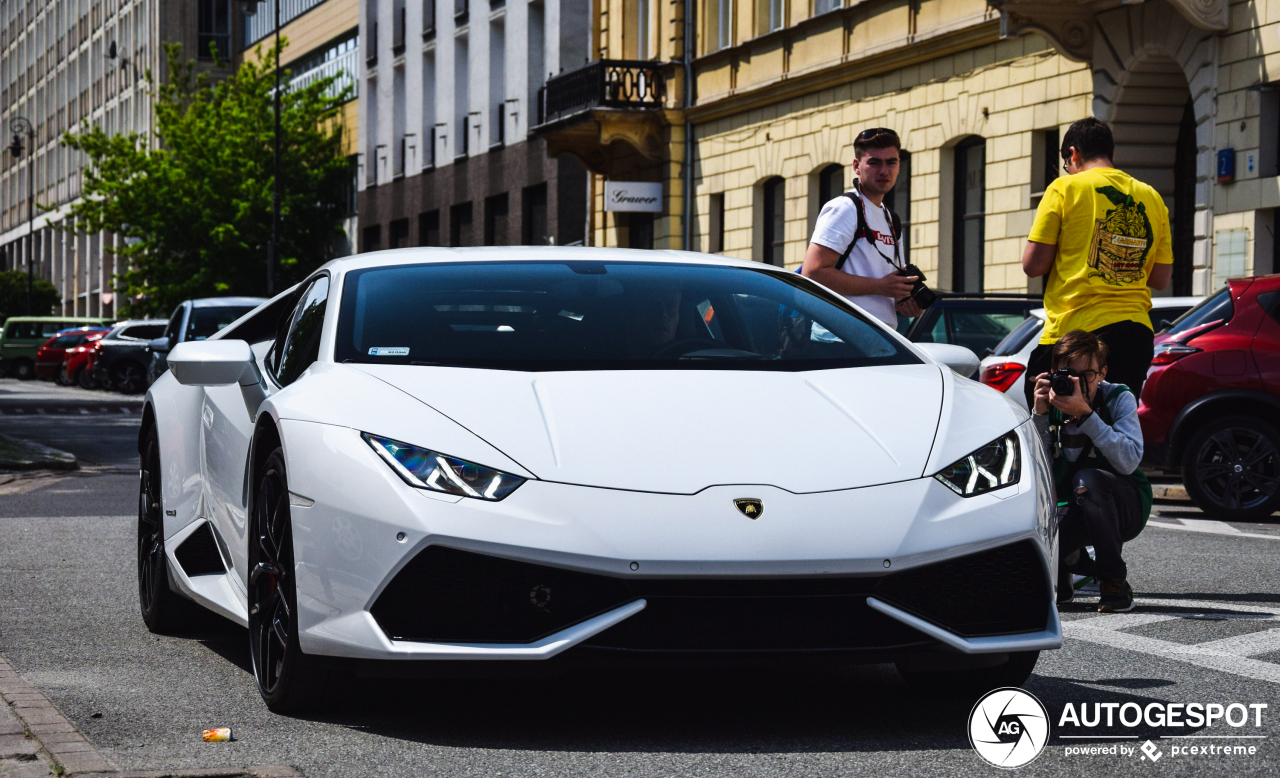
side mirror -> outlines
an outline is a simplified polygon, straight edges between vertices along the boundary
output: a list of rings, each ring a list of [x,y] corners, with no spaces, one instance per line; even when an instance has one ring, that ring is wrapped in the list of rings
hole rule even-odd
[[[151,340],[148,344],[148,350],[153,352],[164,353],[170,351],[170,339],[166,336],[162,336]]]
[[[251,418],[256,418],[259,407],[268,394],[254,355],[248,343],[243,340],[204,340],[184,342],[174,346],[167,359],[169,367],[178,383],[188,386],[220,386],[238,384]]]
[[[913,344],[934,361],[945,365],[961,376],[967,378],[973,378],[979,367],[980,361],[974,352],[964,347],[952,344],[932,343],[918,343]]]
[[[240,383],[257,383],[258,378],[253,355],[248,343],[242,340],[218,340],[214,341],[190,341],[176,345],[168,355],[168,366],[180,384],[191,386],[216,386]]]

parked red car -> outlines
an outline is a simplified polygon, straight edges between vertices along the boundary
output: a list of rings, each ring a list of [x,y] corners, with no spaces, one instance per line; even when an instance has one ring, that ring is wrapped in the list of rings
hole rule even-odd
[[[66,351],[64,362],[58,371],[56,380],[60,385],[71,386],[77,383],[87,389],[96,388],[97,384],[92,378],[91,369],[91,357],[97,343],[109,331],[103,330],[88,335],[83,343]]]
[[[1139,412],[1145,443],[1144,464],[1181,471],[1188,494],[1205,513],[1223,520],[1252,521],[1268,516],[1280,507],[1280,275],[1230,280],[1227,286],[1183,315],[1156,339],[1155,356],[1142,393]]]
[[[43,344],[37,352],[35,363],[35,373],[38,378],[49,380],[55,379],[65,359],[65,352],[84,343],[89,334],[94,333],[103,334],[107,333],[107,328],[86,326],[61,330]]]

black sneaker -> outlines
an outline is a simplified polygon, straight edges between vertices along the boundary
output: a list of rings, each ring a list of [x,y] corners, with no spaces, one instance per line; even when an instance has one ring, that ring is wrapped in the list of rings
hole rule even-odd
[[[1134,610],[1134,599],[1133,592],[1127,581],[1118,579],[1111,579],[1100,582],[1100,597],[1098,611],[1104,613],[1124,613]]]
[[[1057,586],[1056,603],[1060,606],[1071,602],[1074,597],[1074,577],[1072,573],[1065,562],[1060,561],[1059,565]]]

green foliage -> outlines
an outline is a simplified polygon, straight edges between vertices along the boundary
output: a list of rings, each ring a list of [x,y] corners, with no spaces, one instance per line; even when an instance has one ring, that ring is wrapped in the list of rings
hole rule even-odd
[[[120,266],[130,268],[117,277],[125,315],[166,314],[183,299],[210,295],[265,295],[272,221],[274,126],[272,65],[280,55],[273,47],[219,82],[195,73],[194,63],[182,61],[178,45],[166,46],[169,79],[162,85],[146,74],[155,109],[155,139],[136,133],[110,135],[86,124],[78,133],[66,133],[61,142],[89,157],[83,180],[83,196],[72,208],[67,227],[86,231],[106,230],[125,237]],[[291,74],[281,71],[286,90],[281,100],[282,187],[279,290],[287,287],[330,258],[346,209],[349,168],[340,151],[340,108],[348,94],[328,95],[336,77],[319,79],[300,89],[287,88]]]
[[[25,270],[0,271],[0,325],[9,317],[28,315],[26,306],[28,277]],[[32,298],[31,316],[46,316],[52,314],[55,306],[61,302],[60,294],[51,282],[36,276],[32,288]]]

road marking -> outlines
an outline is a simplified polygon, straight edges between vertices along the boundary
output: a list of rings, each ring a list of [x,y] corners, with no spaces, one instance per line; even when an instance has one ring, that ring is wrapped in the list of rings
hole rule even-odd
[[[1184,526],[1199,530],[1203,532],[1227,534],[1242,534],[1242,531],[1224,522],[1215,520],[1186,518],[1179,518],[1178,521]]]
[[[1280,535],[1274,535],[1255,533],[1247,533],[1232,527],[1227,531],[1216,529],[1207,529],[1196,526],[1173,525],[1153,520],[1148,522],[1147,528],[1154,528],[1185,531],[1245,538],[1253,538],[1273,540],[1280,540]],[[1179,519],[1184,522],[1191,521],[1201,522],[1207,524],[1221,524],[1208,520],[1199,520]]]
[[[1164,658],[1238,676],[1280,685],[1280,664],[1253,659],[1254,655],[1280,651],[1280,628],[1272,628],[1253,633],[1193,644],[1185,644],[1122,631],[1135,627],[1182,618],[1207,619],[1255,619],[1268,621],[1280,617],[1280,606],[1246,603],[1231,603],[1163,598],[1137,598],[1138,607],[1176,607],[1188,610],[1176,613],[1139,613],[1110,616],[1105,614],[1063,622],[1063,630],[1066,637]]]

